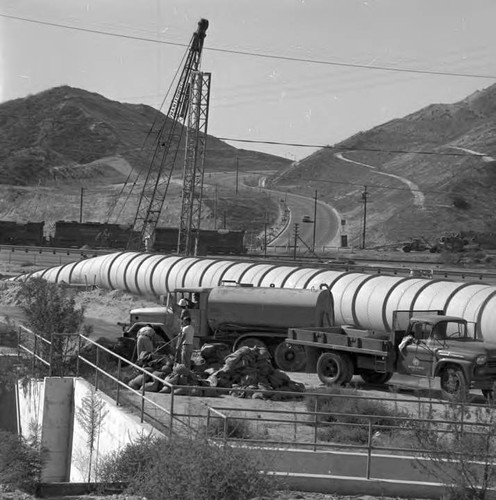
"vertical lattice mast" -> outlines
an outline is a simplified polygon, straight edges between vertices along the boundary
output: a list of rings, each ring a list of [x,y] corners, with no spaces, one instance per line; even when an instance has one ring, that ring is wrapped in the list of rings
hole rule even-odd
[[[163,207],[179,150],[184,128],[183,121],[187,118],[190,103],[189,99],[192,74],[198,71],[200,63],[204,40],[209,22],[205,19],[201,19],[189,45],[186,61],[184,65],[167,114],[156,135],[155,146],[150,166],[147,172],[133,224],[133,230],[128,243],[128,249],[144,249],[146,239],[153,242],[155,230]]]
[[[177,250],[179,254],[192,255],[197,255],[200,230],[205,158],[207,135],[211,73],[193,72],[190,87],[190,104],[188,122],[183,178],[182,205],[181,211]]]

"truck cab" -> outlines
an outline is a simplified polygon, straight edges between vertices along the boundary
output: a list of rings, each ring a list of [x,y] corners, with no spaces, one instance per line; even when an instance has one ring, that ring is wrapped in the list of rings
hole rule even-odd
[[[402,340],[398,346],[397,372],[418,377],[440,377],[441,390],[445,396],[460,392],[465,392],[470,388],[481,389],[485,395],[489,395],[496,379],[496,344],[491,344],[477,338],[475,326],[461,318],[453,316],[425,314],[412,316],[407,330]]]

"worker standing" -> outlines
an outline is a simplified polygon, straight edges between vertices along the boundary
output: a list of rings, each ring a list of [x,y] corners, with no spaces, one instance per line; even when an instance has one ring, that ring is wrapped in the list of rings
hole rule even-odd
[[[191,358],[193,350],[194,334],[195,333],[194,328],[191,324],[191,319],[188,315],[182,319],[182,326],[180,336],[179,334],[178,348],[181,347],[181,363],[190,369],[191,365]]]

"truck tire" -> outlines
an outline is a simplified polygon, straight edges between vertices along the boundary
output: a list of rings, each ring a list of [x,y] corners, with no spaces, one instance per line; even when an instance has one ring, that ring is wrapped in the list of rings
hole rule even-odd
[[[284,371],[300,371],[305,367],[306,361],[306,354],[303,346],[290,344],[286,342],[281,342],[276,347],[274,353],[274,360],[278,368]]]
[[[448,400],[459,400],[466,399],[468,392],[468,385],[463,372],[459,366],[451,365],[447,365],[442,371],[440,375],[440,382],[442,397]]]
[[[329,385],[335,384],[338,385],[344,385],[351,381],[353,374],[353,364],[349,355],[345,353],[333,352],[325,352],[319,358],[317,364],[317,373],[319,378],[324,384]]]
[[[361,377],[366,383],[373,384],[384,384],[391,379],[393,373],[389,372],[382,373],[371,370],[363,370],[359,372]]]
[[[255,337],[247,337],[235,344],[234,349],[235,350],[236,350],[242,347],[259,347],[260,349],[264,349],[268,351],[268,347],[266,343],[259,339]]]

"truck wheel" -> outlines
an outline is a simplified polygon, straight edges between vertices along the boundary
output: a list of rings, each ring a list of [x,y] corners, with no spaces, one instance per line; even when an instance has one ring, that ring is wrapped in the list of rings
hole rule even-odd
[[[465,377],[461,368],[457,366],[449,366],[444,368],[440,375],[440,381],[442,396],[445,399],[451,400],[464,399],[468,394],[468,386]]]
[[[240,342],[235,344],[235,350],[236,350],[242,347],[259,347],[260,349],[264,349],[268,351],[268,349],[267,344],[266,344],[261,340],[255,337],[249,337],[242,339]]]
[[[306,362],[306,354],[303,346],[290,344],[286,342],[281,342],[275,347],[274,358],[275,362],[278,368],[285,371],[298,371],[304,369]]]
[[[339,385],[343,385],[349,382],[353,375],[353,366],[350,356],[344,353],[338,353],[330,352],[328,353],[323,353],[319,358],[317,364],[317,373],[319,378],[324,384],[329,385],[335,384]]]
[[[384,373],[376,372],[372,370],[363,370],[359,372],[361,377],[366,383],[375,384],[384,384],[391,379],[393,373],[389,372]]]

